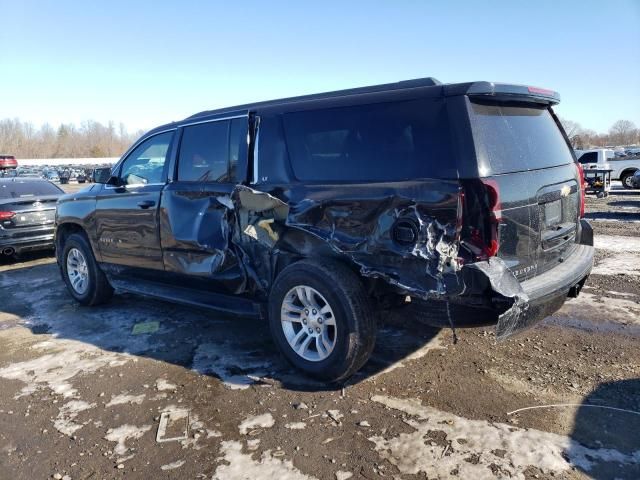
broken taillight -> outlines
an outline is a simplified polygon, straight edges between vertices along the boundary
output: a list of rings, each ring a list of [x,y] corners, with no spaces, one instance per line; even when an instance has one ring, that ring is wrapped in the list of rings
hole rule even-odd
[[[579,180],[580,196],[580,214],[579,218],[584,218],[585,212],[585,182],[584,171],[583,166],[579,163],[575,163],[576,167],[578,171]]]
[[[496,256],[500,247],[500,225],[502,221],[502,213],[498,182],[492,179],[481,179],[482,185],[484,190],[482,204],[486,206],[485,208],[476,212],[477,219],[487,219],[475,225],[468,230],[467,237],[463,240],[468,250],[472,253],[474,261],[486,260],[491,257]],[[486,217],[487,213],[488,206],[488,218]]]
[[[484,184],[488,199],[489,205],[489,221],[490,225],[488,237],[486,241],[487,243],[484,252],[487,257],[494,257],[498,252],[500,244],[499,233],[500,224],[502,220],[502,213],[498,183],[492,179],[483,179],[482,182]]]

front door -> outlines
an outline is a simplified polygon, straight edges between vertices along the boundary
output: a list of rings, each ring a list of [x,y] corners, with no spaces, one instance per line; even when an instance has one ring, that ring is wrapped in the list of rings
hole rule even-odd
[[[174,131],[170,131],[155,135],[145,140],[131,152],[117,168],[113,175],[118,177],[120,186],[102,185],[102,191],[98,194],[95,215],[97,241],[103,263],[157,270],[164,270],[158,226],[158,215],[161,196],[167,177],[166,166]]]
[[[239,180],[238,170],[243,170],[247,149],[247,117],[231,119],[216,119],[183,127],[177,159],[177,170],[174,180],[168,184],[162,195],[160,214],[160,231],[165,270],[173,273],[172,278],[183,286],[207,290],[217,290],[229,293],[241,291],[246,280],[244,270],[231,241],[234,225],[235,213],[231,195]]]

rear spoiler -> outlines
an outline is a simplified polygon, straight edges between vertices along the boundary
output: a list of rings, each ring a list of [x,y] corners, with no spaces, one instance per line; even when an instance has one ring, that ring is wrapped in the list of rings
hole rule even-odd
[[[447,92],[447,95],[466,95],[474,97],[510,101],[518,101],[531,102],[549,105],[557,105],[560,101],[560,95],[554,91],[532,86],[507,84],[482,81],[464,84],[462,88],[455,88]]]

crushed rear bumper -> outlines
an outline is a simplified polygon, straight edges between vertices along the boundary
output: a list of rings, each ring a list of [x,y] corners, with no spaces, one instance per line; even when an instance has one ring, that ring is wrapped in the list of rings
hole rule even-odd
[[[576,297],[592,270],[594,258],[594,246],[579,244],[570,256],[554,268],[527,281],[519,282],[507,268],[501,259],[494,257],[487,261],[465,266],[468,276],[475,277],[476,285],[489,281],[486,292],[490,290],[493,315],[497,339],[503,339],[531,326],[558,310],[569,297]],[[454,323],[461,325],[460,319],[454,319]],[[485,308],[485,319],[487,313]]]

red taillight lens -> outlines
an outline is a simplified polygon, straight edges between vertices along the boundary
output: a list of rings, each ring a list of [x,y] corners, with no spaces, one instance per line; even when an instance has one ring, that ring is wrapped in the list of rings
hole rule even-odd
[[[484,179],[482,181],[485,187],[488,196],[490,212],[490,233],[484,251],[487,257],[495,256],[498,252],[500,245],[499,230],[502,219],[502,214],[499,190],[498,183],[492,179]]]
[[[579,178],[580,198],[580,218],[584,218],[585,210],[585,180],[583,167],[580,163],[575,163],[576,167],[578,171]]]
[[[2,221],[9,220],[15,216],[15,212],[7,211],[0,211],[0,221]]]
[[[481,261],[497,255],[500,247],[500,227],[502,220],[502,215],[499,188],[497,181],[490,179],[481,179],[484,190],[483,194],[484,200],[479,200],[483,205],[480,210],[476,210],[471,220],[472,224],[469,227],[463,241],[467,248],[471,253],[473,257],[473,261]],[[487,208],[489,218],[485,221]]]

